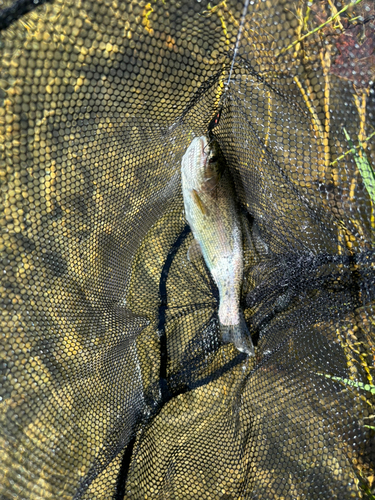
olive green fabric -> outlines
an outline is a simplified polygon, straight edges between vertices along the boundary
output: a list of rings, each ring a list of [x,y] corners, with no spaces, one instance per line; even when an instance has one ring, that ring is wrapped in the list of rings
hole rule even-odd
[[[1,229],[0,466],[0,499],[135,499],[241,499],[266,500],[375,498],[375,440],[374,237],[375,147],[374,126],[375,8],[369,0],[348,8],[348,3],[256,0],[249,3],[241,32],[242,3],[194,1],[89,1],[55,0],[14,19],[0,34]],[[220,122],[211,131],[219,143],[235,185],[243,232],[245,269],[241,305],[256,348],[256,356],[251,359],[220,339],[218,319],[218,292],[202,259],[187,258],[193,238],[184,216],[180,172],[182,157],[194,136],[204,135],[216,115]]]

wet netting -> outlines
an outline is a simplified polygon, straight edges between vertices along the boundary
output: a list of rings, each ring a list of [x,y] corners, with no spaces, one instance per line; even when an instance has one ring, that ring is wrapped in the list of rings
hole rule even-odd
[[[0,13],[0,188],[1,329],[0,368],[0,499],[118,500],[159,499],[262,500],[375,499],[375,250],[375,99],[375,3],[371,0],[295,0],[214,1],[198,0],[106,0],[4,1]],[[191,256],[193,235],[185,216],[181,178],[181,160],[195,136],[218,141],[232,185],[242,229],[244,267],[240,305],[255,348],[255,357],[240,352],[220,334],[218,289],[201,255]]]

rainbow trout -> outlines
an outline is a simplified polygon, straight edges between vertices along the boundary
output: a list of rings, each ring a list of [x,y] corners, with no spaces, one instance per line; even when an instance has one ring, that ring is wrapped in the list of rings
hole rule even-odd
[[[223,342],[233,342],[237,349],[250,355],[254,355],[254,347],[242,313],[240,309],[240,293],[243,274],[243,255],[241,226],[234,199],[234,189],[229,174],[223,166],[224,159],[215,140],[210,151],[206,137],[202,136],[194,139],[191,143],[182,159],[182,188],[186,218],[202,253],[207,266],[219,290],[219,320]]]

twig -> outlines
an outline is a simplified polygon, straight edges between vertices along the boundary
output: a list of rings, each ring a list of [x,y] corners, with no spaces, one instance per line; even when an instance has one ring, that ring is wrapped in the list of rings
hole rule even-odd
[[[330,77],[329,72],[331,64],[331,47],[329,44],[325,53],[323,53],[323,49],[321,50],[320,55],[321,59],[324,78],[325,85],[324,92],[324,110],[325,116],[324,137],[323,142],[325,162],[325,166],[328,167],[330,158],[329,138],[330,136]]]
[[[304,35],[296,40],[291,44],[287,47],[282,49],[278,55],[275,57],[277,58],[285,52],[287,51],[302,41],[302,40],[315,33],[325,26],[333,21],[350,7],[354,6],[361,2],[363,0],[356,0],[356,1],[347,5],[342,9],[319,26]]]

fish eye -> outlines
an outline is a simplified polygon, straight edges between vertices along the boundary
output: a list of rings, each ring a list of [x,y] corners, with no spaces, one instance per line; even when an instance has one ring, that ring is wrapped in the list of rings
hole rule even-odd
[[[209,159],[209,163],[214,163],[218,161],[218,157],[216,156],[214,156]]]

